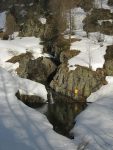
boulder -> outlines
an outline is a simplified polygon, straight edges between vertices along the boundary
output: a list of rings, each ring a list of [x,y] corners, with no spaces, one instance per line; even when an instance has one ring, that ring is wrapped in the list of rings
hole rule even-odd
[[[16,94],[16,97],[20,100],[27,105],[31,107],[37,108],[46,103],[45,100],[38,96],[34,95],[26,95],[20,94],[19,90]]]
[[[16,69],[18,75],[23,78],[31,79],[31,80],[45,84],[50,81],[51,81],[55,71],[56,71],[57,66],[55,64],[52,59],[53,58],[40,57],[34,60],[33,59],[32,54],[28,52],[26,54],[22,54],[18,56],[15,56],[9,60],[7,61],[10,62],[14,63],[19,62],[19,68],[17,68],[17,71]]]
[[[70,72],[66,64],[61,64],[58,70],[58,71],[55,76],[53,80],[51,81],[50,86],[53,89],[57,92],[59,92],[63,94],[71,97],[77,100],[77,99],[80,100],[85,98],[83,97],[88,97],[91,93],[99,89],[102,85],[106,84],[105,77],[103,73],[99,71],[96,72],[89,69],[85,67],[77,66],[77,68],[75,70],[71,71]],[[79,91],[76,94],[75,90]]]
[[[32,59],[32,54],[29,52],[27,52],[27,53],[16,56],[15,56],[9,60],[7,61],[13,63],[19,62],[19,68],[17,68],[17,71],[16,69],[18,75],[23,78],[27,78],[28,75],[27,70],[27,66],[28,62]]]
[[[41,57],[39,58],[34,60],[30,60],[28,63],[27,67],[27,71],[28,77],[26,78],[28,78],[35,81],[43,83],[46,83],[49,79],[50,76],[54,73],[56,69],[56,65],[55,64],[51,59],[52,58]]]
[[[106,52],[105,57],[104,55],[105,61],[104,66],[105,72],[107,76],[113,76],[113,45],[109,46],[108,45]]]
[[[77,55],[81,52],[80,51],[74,50],[69,50],[61,52],[60,57],[60,62],[63,63],[67,62],[68,60]]]

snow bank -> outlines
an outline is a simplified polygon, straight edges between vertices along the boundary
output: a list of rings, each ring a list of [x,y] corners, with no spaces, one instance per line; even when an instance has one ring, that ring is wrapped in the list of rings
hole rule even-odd
[[[40,83],[35,82],[27,79],[23,79],[18,77],[15,77],[16,80],[19,86],[19,91],[21,94],[30,95],[36,95],[40,97],[46,101],[47,101],[47,91],[44,85]]]
[[[75,150],[76,148],[75,144],[70,140],[58,134],[53,131],[52,126],[47,120],[46,117],[35,110],[31,108],[30,108],[25,105],[15,97],[15,93],[17,92],[19,88],[17,80],[9,73],[8,72],[1,68],[0,69],[0,119],[0,150],[21,150],[19,149],[26,150]],[[27,85],[26,81],[22,81],[23,83],[21,84],[26,84]]]
[[[108,77],[112,82],[111,82],[107,85],[103,86],[101,89],[96,92],[91,94],[91,96],[86,100],[89,102],[94,102],[87,107],[86,110],[81,113],[76,119],[76,124],[72,132],[74,133],[75,137],[75,143],[79,145],[79,147],[83,147],[88,150],[109,150],[113,149],[113,81],[113,77]]]
[[[22,53],[26,53],[27,51],[32,52],[33,56],[36,58],[40,57],[41,56],[42,56],[43,47],[44,46],[40,45],[40,41],[41,42],[39,38],[31,37],[25,37],[21,38],[17,37],[13,40],[9,40],[5,41],[6,40],[0,40],[0,58],[2,61],[6,61],[12,57],[16,55],[18,55]]]
[[[106,81],[109,83],[113,83],[113,76],[106,76]]]
[[[97,91],[93,93],[87,98],[87,102],[94,102],[98,100],[99,98],[103,98],[107,96],[107,97],[112,96],[113,96],[113,77],[111,76],[107,76],[106,79],[108,83],[108,84],[101,87],[100,90]]]
[[[40,40],[39,38],[31,37],[27,37],[21,38],[17,37],[13,40],[7,40],[9,41],[0,40],[0,66],[6,70],[14,75],[16,75],[16,71],[15,70],[19,67],[19,63],[15,63],[15,64],[7,62],[6,61],[14,56],[24,53],[29,52],[31,52],[36,58],[42,56],[47,57],[49,55],[43,54],[42,55],[43,47],[44,46],[40,45]],[[19,89],[21,94],[34,95],[36,95],[40,97],[45,101],[47,101],[47,92],[44,85],[25,79],[20,78],[16,76],[15,79],[18,83]]]

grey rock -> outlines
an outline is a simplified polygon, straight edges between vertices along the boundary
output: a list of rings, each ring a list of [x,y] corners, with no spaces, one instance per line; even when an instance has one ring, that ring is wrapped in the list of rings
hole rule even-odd
[[[104,66],[105,72],[107,76],[113,76],[113,45],[109,46],[108,45],[106,52],[105,57],[104,55],[105,61]]]
[[[71,97],[75,99],[82,99],[83,97],[87,97],[93,92],[100,88],[103,84],[106,84],[105,77],[106,76],[102,75],[102,71],[93,71],[90,69],[84,67],[78,66],[77,67],[75,70],[71,71],[69,71],[67,66],[66,64],[62,64],[59,68],[57,73],[54,78],[50,84],[50,87],[56,91],[57,92],[59,92],[63,94]],[[78,89],[78,93],[76,96],[75,92],[75,89]]]

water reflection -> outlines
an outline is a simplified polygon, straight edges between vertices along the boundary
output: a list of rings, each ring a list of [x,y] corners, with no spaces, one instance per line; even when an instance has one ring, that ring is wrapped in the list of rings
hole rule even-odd
[[[48,112],[47,110],[46,115],[48,119],[53,125],[55,131],[65,136],[70,137],[69,132],[72,128],[74,125],[74,120],[77,115],[82,111],[85,109],[86,105],[85,103],[74,103],[76,102],[71,103],[58,101],[53,104],[48,104]]]
[[[55,131],[65,136],[70,137],[69,132],[73,127],[74,125],[74,120],[77,115],[86,108],[86,103],[84,99],[84,102],[77,102],[69,97],[62,95],[58,93],[53,92],[51,93],[50,91],[50,94],[48,98],[49,100],[49,102],[44,104],[43,103],[39,103],[39,101],[29,101],[29,99],[28,99],[27,100],[25,95],[25,99],[24,98],[23,100],[24,96],[18,96],[18,92],[16,95],[19,99],[23,101],[24,103],[30,107],[31,107],[46,115],[51,124],[52,124]],[[28,98],[30,97],[26,97]]]

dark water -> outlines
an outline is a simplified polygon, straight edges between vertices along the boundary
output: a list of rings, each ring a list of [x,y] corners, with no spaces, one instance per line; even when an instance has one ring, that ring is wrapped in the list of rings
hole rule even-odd
[[[53,129],[60,134],[61,134],[70,138],[73,138],[72,135],[69,134],[70,131],[73,127],[75,123],[74,120],[77,115],[87,107],[85,106],[87,106],[85,102],[76,102],[74,101],[70,98],[66,96],[63,96],[57,93],[52,93],[52,97],[51,98],[51,94],[49,98],[49,102],[45,104],[39,103],[32,103],[27,101],[21,100],[27,105],[46,115],[49,121],[53,126]],[[52,99],[52,102],[51,100]]]
[[[65,136],[72,138],[72,135],[69,134],[69,132],[73,127],[75,122],[74,121],[75,117],[82,111],[85,109],[86,105],[85,103],[70,103],[58,101],[53,104],[48,104],[48,109],[46,113],[45,113],[48,119],[53,126],[54,130],[59,133]]]
[[[61,134],[70,138],[72,138],[72,135],[69,134],[70,131],[73,127],[75,123],[74,120],[77,115],[86,108],[86,102],[75,102],[75,100],[74,100],[69,97],[53,92],[52,91],[52,95],[50,94],[49,100],[48,104],[43,105],[42,107],[38,107],[37,110],[46,115],[49,121],[53,126],[53,129],[60,134]]]

